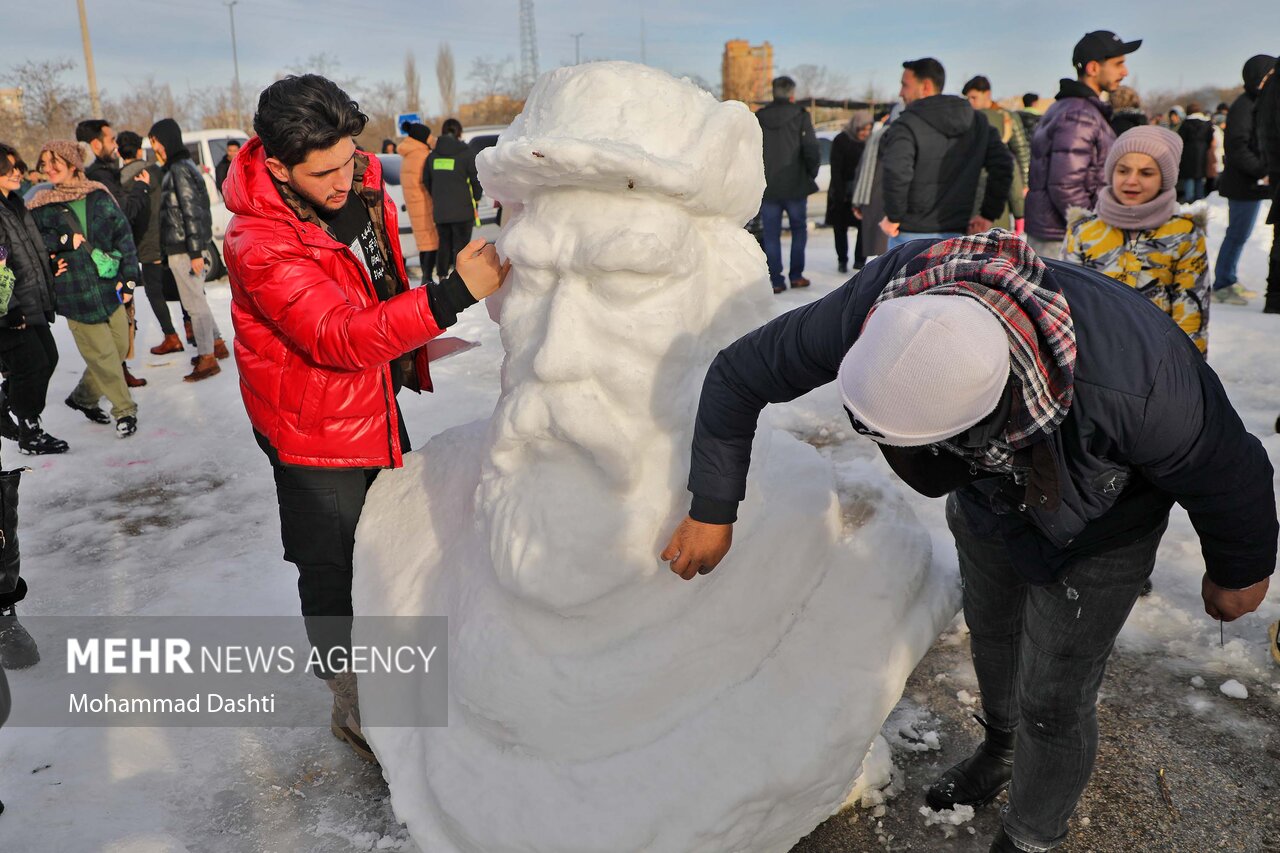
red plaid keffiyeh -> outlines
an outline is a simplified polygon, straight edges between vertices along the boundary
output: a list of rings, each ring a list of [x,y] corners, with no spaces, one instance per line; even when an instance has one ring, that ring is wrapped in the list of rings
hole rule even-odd
[[[1066,417],[1073,398],[1073,380],[1077,349],[1070,309],[1062,293],[1045,279],[1046,267],[1025,242],[1006,230],[994,229],[985,233],[940,241],[910,260],[886,286],[871,309],[885,300],[924,293],[965,296],[982,300],[1004,325],[1010,341],[1010,360],[1014,390],[1010,417],[1004,433],[973,460],[988,470],[1008,471],[1012,466],[1013,452],[1034,443],[1041,435],[1053,432]],[[975,453],[948,445],[948,449],[967,457]]]

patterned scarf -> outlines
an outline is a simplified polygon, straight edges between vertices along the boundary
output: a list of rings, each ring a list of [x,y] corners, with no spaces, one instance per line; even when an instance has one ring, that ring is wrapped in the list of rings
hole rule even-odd
[[[55,140],[47,143],[41,150],[41,159],[46,152],[58,158],[72,170],[72,175],[60,184],[37,192],[27,204],[28,209],[33,210],[48,204],[74,201],[85,198],[94,190],[101,190],[110,194],[106,186],[96,181],[88,180],[83,171],[83,156],[78,143],[68,140]]]
[[[1067,302],[1060,291],[1044,280],[1046,267],[1025,242],[1006,230],[994,229],[986,233],[940,241],[905,264],[879,295],[871,310],[885,300],[924,293],[964,296],[981,300],[1003,324],[1009,339],[1013,393],[1010,416],[1003,433],[984,448],[967,448],[948,442],[940,442],[944,448],[987,470],[1004,473],[1012,472],[1014,452],[1053,432],[1065,418],[1072,402],[1076,345],[1074,329]]]

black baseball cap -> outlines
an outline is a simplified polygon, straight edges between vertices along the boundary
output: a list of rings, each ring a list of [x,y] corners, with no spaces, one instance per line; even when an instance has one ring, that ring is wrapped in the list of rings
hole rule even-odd
[[[1113,32],[1101,30],[1088,33],[1075,45],[1072,61],[1077,70],[1081,70],[1090,61],[1104,62],[1108,59],[1134,52],[1141,46],[1143,40],[1125,42]]]

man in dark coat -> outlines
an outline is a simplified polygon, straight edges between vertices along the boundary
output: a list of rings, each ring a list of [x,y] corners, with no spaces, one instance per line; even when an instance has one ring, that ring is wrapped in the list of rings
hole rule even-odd
[[[1187,117],[1178,127],[1177,132],[1183,141],[1183,149],[1179,164],[1178,187],[1178,199],[1185,203],[1193,203],[1205,197],[1209,160],[1214,143],[1214,130],[1208,116],[1204,114],[1198,102],[1190,102],[1187,106]]]
[[[203,175],[193,161],[182,139],[181,128],[173,118],[164,118],[154,124],[147,133],[163,170],[160,235],[161,249],[177,285],[182,304],[190,315],[198,353],[192,373],[184,376],[184,381],[193,382],[202,381],[219,373],[218,359],[229,355],[204,291],[205,267],[203,252],[212,240],[212,217],[209,197]]]
[[[1244,91],[1230,106],[1224,136],[1224,168],[1218,182],[1218,193],[1228,200],[1229,221],[1215,264],[1213,288],[1213,300],[1233,304],[1248,304],[1244,288],[1238,284],[1237,271],[1238,261],[1244,246],[1252,232],[1263,201],[1270,197],[1270,187],[1265,184],[1267,166],[1260,147],[1255,127],[1255,114],[1262,84],[1275,65],[1275,56],[1255,55],[1245,63],[1242,71]]]
[[[793,289],[808,286],[810,281],[803,276],[807,238],[807,197],[817,191],[816,177],[820,166],[820,152],[812,122],[807,111],[794,103],[796,84],[790,77],[782,76],[772,81],[773,101],[755,113],[763,131],[763,150],[766,186],[761,207],[762,241],[774,294],[785,291],[788,281]],[[782,278],[781,225],[783,212],[787,216],[791,237],[790,262],[787,279]]]
[[[1263,82],[1256,112],[1256,130],[1260,148],[1267,165],[1267,183],[1272,193],[1272,200],[1267,221],[1274,226],[1270,256],[1264,312],[1280,314],[1280,82],[1280,58]]]
[[[1073,64],[1077,72],[1077,80],[1062,78],[1056,102],[1046,111],[1032,138],[1032,153],[1026,202],[1026,233],[1032,248],[1041,256],[1059,258],[1066,227],[1066,214],[1069,207],[1094,208],[1099,190],[1107,183],[1104,164],[1116,134],[1110,124],[1111,108],[1101,100],[1102,92],[1114,92],[1127,76],[1126,55],[1138,49],[1142,40],[1125,42],[1110,31],[1095,31],[1085,35],[1073,49]]]
[[[1151,571],[1173,502],[1186,509],[1199,535],[1206,569],[1201,590],[1208,616],[1229,621],[1258,609],[1277,559],[1277,525],[1272,468],[1261,442],[1247,432],[1215,373],[1172,319],[1138,292],[1090,269],[1037,257],[1023,241],[1003,231],[943,241],[915,241],[891,250],[826,298],[783,315],[722,350],[707,372],[697,416],[690,475],[691,509],[661,555],[686,581],[714,569],[729,550],[738,503],[744,498],[756,423],[765,404],[786,402],[836,379],[853,428],[876,441],[890,466],[909,487],[928,496],[948,495],[947,518],[958,548],[965,614],[985,713],[986,739],[973,756],[942,775],[926,795],[934,809],[983,804],[1011,786],[992,853],[1051,849],[1060,843],[1091,772],[1097,745],[1096,695],[1115,639]]]
[[[854,270],[860,269],[865,265],[866,255],[862,236],[861,221],[854,213],[852,202],[853,187],[857,179],[859,166],[872,125],[872,116],[869,110],[856,110],[847,124],[832,142],[830,156],[830,176],[825,217],[826,224],[833,229],[839,273],[848,273],[849,248],[848,231],[850,227],[857,230],[854,249]]]
[[[889,238],[889,249],[909,240],[925,237],[955,236],[989,229],[1004,210],[1015,169],[1012,154],[984,117],[980,116],[964,98],[940,94],[945,84],[945,71],[937,59],[927,58],[903,63],[901,95],[907,107],[885,133],[880,150],[883,173],[885,215],[879,226]],[[972,215],[977,189],[984,169],[987,173],[986,188],[978,216]]]
[[[446,119],[435,147],[427,158],[423,176],[423,185],[433,201],[433,215],[439,237],[439,248],[437,258],[437,278],[443,282],[453,269],[458,252],[470,242],[473,229],[478,223],[476,206],[483,193],[476,169],[474,152],[461,138],[464,129],[457,119]]]

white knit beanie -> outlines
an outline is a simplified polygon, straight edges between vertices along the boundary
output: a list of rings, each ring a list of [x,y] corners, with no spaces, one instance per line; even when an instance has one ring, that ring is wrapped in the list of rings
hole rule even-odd
[[[925,294],[889,299],[877,306],[840,365],[837,382],[845,405],[878,443],[903,447],[921,446],[951,438],[975,425],[997,408],[1010,373],[1009,342],[1002,322],[977,299],[954,295]]]

